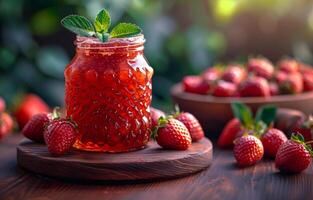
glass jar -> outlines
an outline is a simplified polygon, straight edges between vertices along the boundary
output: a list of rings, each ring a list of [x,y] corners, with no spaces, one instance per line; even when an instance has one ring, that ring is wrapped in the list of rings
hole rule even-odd
[[[151,80],[153,74],[153,70],[147,62],[144,56],[144,44],[145,40],[143,35],[134,36],[134,37],[110,39],[108,42],[102,43],[97,38],[83,37],[78,36],[76,40],[76,55],[65,70],[65,99],[67,116],[71,118],[77,123],[79,131],[79,136],[73,147],[82,150],[91,151],[114,152],[124,152],[144,148],[149,139],[151,129],[150,108],[152,87]]]

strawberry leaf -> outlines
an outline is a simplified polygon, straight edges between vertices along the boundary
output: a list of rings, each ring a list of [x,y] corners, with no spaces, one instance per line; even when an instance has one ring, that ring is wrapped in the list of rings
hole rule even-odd
[[[254,122],[254,121],[251,109],[244,104],[240,102],[233,102],[231,105],[232,110],[233,114],[236,118],[240,120],[241,124],[243,124],[244,127],[248,127],[252,125]]]
[[[106,9],[101,10],[98,14],[97,13],[96,19],[94,23],[95,28],[98,33],[104,33],[108,32],[108,30],[111,24],[111,19],[109,13]]]
[[[277,111],[277,107],[273,105],[265,105],[258,109],[255,119],[256,122],[262,121],[268,126],[275,120]]]
[[[85,36],[87,37],[92,36],[95,34],[95,30],[93,24],[86,18],[82,16],[76,15],[71,15],[64,17],[61,21],[61,23],[64,27],[80,36]]]
[[[110,33],[110,37],[113,38],[117,38],[133,36],[138,34],[141,33],[141,30],[137,25],[129,23],[120,23],[114,27]]]

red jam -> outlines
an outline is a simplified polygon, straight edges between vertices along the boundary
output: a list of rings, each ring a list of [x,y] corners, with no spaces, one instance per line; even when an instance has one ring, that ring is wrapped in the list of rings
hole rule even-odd
[[[125,38],[111,39],[107,42],[103,43],[94,38],[77,37],[76,43],[77,47],[75,56],[65,70],[65,96],[67,116],[71,118],[77,123],[79,131],[79,136],[74,146],[75,148],[88,151],[119,152],[131,151],[145,147],[149,139],[151,128],[150,112],[151,94],[152,90],[151,81],[153,70],[148,64],[144,56],[143,50],[144,38],[142,34],[134,37]]]

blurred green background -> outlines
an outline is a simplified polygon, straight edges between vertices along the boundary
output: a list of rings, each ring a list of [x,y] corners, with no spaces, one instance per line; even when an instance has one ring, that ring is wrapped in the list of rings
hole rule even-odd
[[[198,73],[205,68],[218,62],[226,62],[232,60],[243,60],[250,55],[263,55],[276,62],[283,55],[294,56],[301,60],[313,64],[312,52],[313,48],[313,2],[309,0],[175,0],[168,1],[164,0],[6,0],[0,0],[0,25],[1,29],[0,50],[0,93],[9,103],[18,94],[29,92],[37,93],[47,101],[51,106],[64,104],[64,87],[63,70],[74,54],[75,49],[73,42],[75,36],[60,25],[60,20],[66,15],[75,13],[94,18],[98,11],[103,8],[107,8],[111,13],[113,20],[113,24],[121,20],[135,23],[142,27],[147,41],[145,47],[145,54],[155,72],[153,79],[153,105],[165,108],[170,105],[169,87],[180,80],[184,75]]]

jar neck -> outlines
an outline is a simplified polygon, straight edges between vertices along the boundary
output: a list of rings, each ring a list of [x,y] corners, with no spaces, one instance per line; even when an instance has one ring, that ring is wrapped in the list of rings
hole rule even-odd
[[[143,35],[141,33],[140,35],[132,37],[122,38],[112,38],[105,42],[104,43],[93,37],[85,37],[77,36],[75,43],[76,47],[76,51],[77,53],[86,52],[96,54],[123,54],[133,52],[143,52],[145,40]]]

